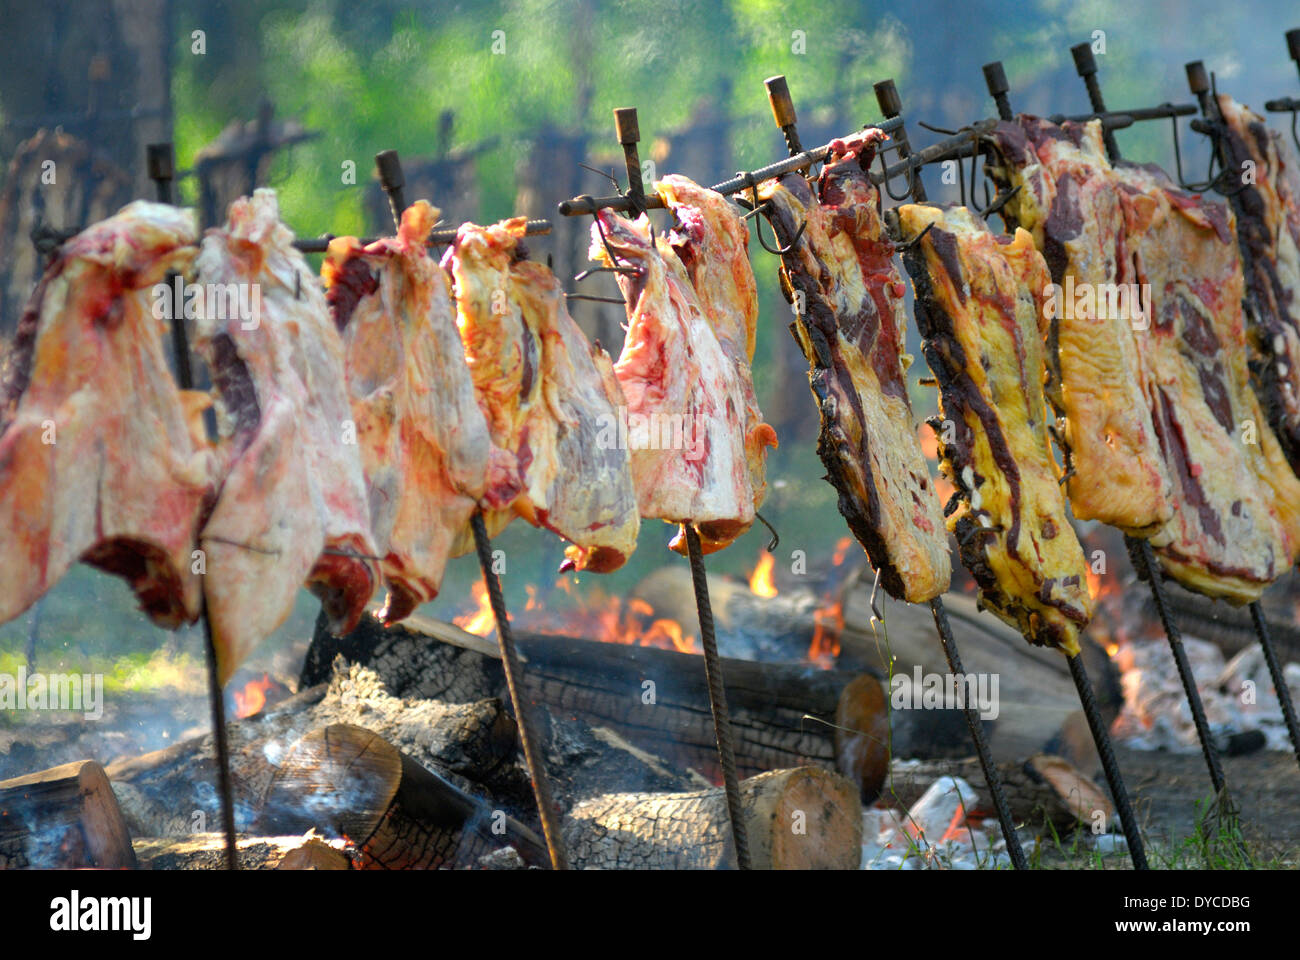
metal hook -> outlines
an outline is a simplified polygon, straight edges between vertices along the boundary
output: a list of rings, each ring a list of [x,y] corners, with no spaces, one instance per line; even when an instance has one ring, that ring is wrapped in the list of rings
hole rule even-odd
[[[980,215],[983,219],[987,219],[990,215],[1002,209],[1020,190],[1022,186],[1018,185],[1013,188],[1004,194],[1001,194],[983,209],[979,211]]]
[[[915,192],[917,172],[916,166],[910,155],[902,160],[906,164],[907,182],[907,189],[900,195],[894,193],[891,186],[888,171],[888,166],[883,153],[879,155],[882,171],[882,182],[886,195],[896,202],[901,202],[912,198]]]
[[[619,181],[612,171],[604,171],[579,161],[578,165],[592,172],[609,179],[612,183],[616,193],[623,193]]]
[[[771,533],[771,539],[766,548],[768,553],[774,552],[780,541],[779,535],[775,529],[762,515],[756,511],[755,516]]]
[[[608,272],[627,275],[636,274],[635,269],[628,267],[614,267],[601,267],[589,268],[574,276],[574,282],[581,282],[594,273]]]
[[[896,250],[901,252],[909,249],[918,244],[923,237],[936,225],[937,221],[932,221],[921,231],[914,237],[897,245]]]
[[[1211,133],[1212,147],[1209,166],[1207,172],[1207,180],[1202,183],[1190,183],[1185,178],[1183,172],[1178,124],[1176,115],[1171,115],[1171,120],[1175,153],[1177,181],[1182,188],[1189,191],[1199,193],[1214,187],[1215,183],[1218,178],[1214,173],[1215,160],[1218,153],[1218,142],[1219,133]]]
[[[622,259],[613,250],[610,246],[598,211],[592,214],[598,230],[604,248],[612,264],[618,264]],[[594,208],[595,203],[594,199],[589,195],[583,195],[576,198],[579,201],[589,201]]]
[[[767,244],[763,231],[763,217],[755,219],[755,231],[759,244],[764,250],[774,255],[783,256],[794,251],[807,225],[806,219],[801,223],[794,236],[788,245],[774,249]],[[755,213],[764,208],[768,208],[768,200],[760,203],[757,193],[757,184],[751,172],[741,171],[736,175],[743,179],[751,192],[751,213]]]

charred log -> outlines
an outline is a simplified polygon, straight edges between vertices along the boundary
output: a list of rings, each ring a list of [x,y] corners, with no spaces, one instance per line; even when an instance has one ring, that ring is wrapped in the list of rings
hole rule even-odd
[[[528,863],[547,864],[546,848],[538,836],[522,824],[417,763],[372,731],[346,724],[335,724],[306,734],[276,773],[258,824],[264,830],[294,832],[315,827],[352,840],[360,852],[361,869],[432,869],[471,863],[486,854],[509,845],[515,847]]]
[[[582,802],[565,817],[564,836],[574,863],[588,868],[619,869],[718,869],[734,867],[725,797],[720,787],[675,794],[614,794]],[[742,804],[755,869],[856,869],[861,855],[862,816],[856,786],[836,774],[816,767],[767,772],[741,782]]]
[[[134,869],[137,865],[129,831],[103,768],[96,762],[87,760],[63,765],[34,774],[0,782],[0,869],[97,867],[108,869]]]

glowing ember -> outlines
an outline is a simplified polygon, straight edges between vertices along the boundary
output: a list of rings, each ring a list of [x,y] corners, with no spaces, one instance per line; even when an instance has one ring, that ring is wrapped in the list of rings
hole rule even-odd
[[[749,579],[749,587],[752,593],[760,597],[769,598],[777,596],[778,592],[773,579],[773,573],[775,562],[774,555],[766,551],[760,553],[758,562]]]
[[[485,637],[493,633],[496,625],[486,588],[482,582],[478,581],[473,584],[472,596],[478,608],[473,612],[453,618],[453,622],[470,633]]]
[[[266,703],[266,693],[275,684],[265,672],[260,680],[253,680],[246,684],[242,691],[233,692],[236,719],[250,717],[262,710]]]
[[[830,606],[818,609],[814,613],[814,634],[809,648],[808,660],[824,668],[831,666],[840,653],[840,637],[844,627],[843,605],[838,601]]]

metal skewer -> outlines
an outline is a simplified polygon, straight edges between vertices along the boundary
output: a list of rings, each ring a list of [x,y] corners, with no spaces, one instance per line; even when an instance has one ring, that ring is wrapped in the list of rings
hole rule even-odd
[[[686,540],[701,637],[706,679],[716,742],[723,779],[731,835],[738,870],[750,870],[752,865],[735,761],[734,738],[725,691],[725,681],[718,652],[702,550],[697,530],[691,521],[681,523]],[[637,215],[648,208],[664,206],[659,197],[645,195],[639,159],[639,125],[636,108],[616,108],[614,112],[617,137],[623,150],[629,189],[614,208]],[[581,212],[595,213],[602,206],[614,206],[598,201],[581,209],[583,197],[570,213],[564,204],[560,205],[561,212],[571,215]]]
[[[750,172],[746,172],[711,186],[714,192],[729,195],[750,189],[753,182],[758,182],[792,172],[804,170],[824,160],[829,151],[830,145],[826,144]],[[563,216],[577,216],[595,213],[603,208],[623,212],[631,212],[634,207],[633,199],[627,194],[602,197],[579,197],[559,203],[556,208]],[[663,209],[665,205],[657,195],[644,196],[644,209]],[[899,128],[901,122],[887,120],[869,125],[889,133]]]
[[[200,595],[200,620],[202,624],[211,716],[218,772],[218,786],[225,843],[226,869],[238,870],[239,866],[223,692],[218,676],[217,656],[208,608],[205,586]],[[148,176],[154,181],[158,203],[173,204],[174,153],[172,143],[166,142],[147,145]],[[183,313],[172,304],[171,329],[178,384],[182,390],[192,390],[195,385]]]
[[[1203,704],[1181,640],[1181,635],[1169,612],[1158,565],[1149,542],[1126,535],[1125,541],[1140,578],[1148,579],[1189,704],[1215,793],[1222,797],[1225,783],[1219,756],[1206,720]],[[1092,108],[1100,112],[1107,110],[1097,76],[1097,66],[1089,43],[1084,42],[1070,48],[1077,71],[1085,83]],[[1119,148],[1111,136],[1105,142],[1108,157],[1113,162],[1121,159]]]
[[[510,698],[517,722],[520,739],[552,867],[556,870],[567,870],[569,866],[556,812],[551,786],[542,755],[530,704],[526,698],[521,666],[510,627],[508,614],[499,580],[492,566],[492,549],[481,510],[476,510],[470,519],[476,551],[497,629],[498,644]],[[383,187],[389,199],[395,226],[400,227],[402,213],[406,210],[405,183],[397,151],[385,150],[376,155],[376,167]]]
[[[684,526],[700,628],[706,681],[723,779],[737,867],[741,870],[751,870],[752,866],[735,762],[734,739],[725,689],[725,682],[717,647],[706,573],[698,532],[693,524],[687,522]]]
[[[1218,752],[1215,748],[1195,679],[1182,642],[1181,633],[1173,619],[1161,579],[1161,575],[1150,544],[1147,540],[1125,536],[1125,541],[1140,579],[1146,579],[1150,582],[1154,600],[1171,648],[1182,684],[1187,695],[1193,718],[1213,787],[1218,794],[1224,789],[1225,781]]]
[[[1143,841],[1137,819],[1128,791],[1117,762],[1108,729],[1097,704],[1081,653],[1066,656],[1080,702],[1102,765],[1104,775],[1121,822],[1129,853],[1135,869],[1140,870],[1149,869]],[[1009,87],[1002,61],[993,61],[983,66],[983,71],[989,93],[994,99],[1000,119],[1007,121],[1015,120],[1009,99]]]
[[[963,710],[981,768],[988,786],[1010,858],[1015,869],[1026,870],[1028,865],[996,764],[993,760],[980,717],[973,703],[964,703]],[[893,79],[885,79],[874,85],[879,108],[886,117],[900,120],[895,137],[903,164],[912,164],[913,156],[902,117],[901,99]],[[936,595],[929,603],[946,661],[953,676],[961,676],[965,673],[942,599]],[[909,189],[913,200],[924,203],[927,196],[916,165],[914,174],[909,174]]]
[[[1260,602],[1256,601],[1249,604],[1253,625],[1264,655],[1298,763],[1300,763],[1300,729],[1292,696],[1283,674]],[[1210,125],[1212,140],[1222,168],[1227,172],[1231,159],[1222,136],[1223,117],[1217,100],[1213,94],[1213,85],[1201,61],[1192,61],[1185,66],[1190,89],[1197,97],[1204,115]],[[1227,195],[1240,222],[1249,215],[1243,200],[1242,191],[1234,190]],[[1300,59],[1300,30],[1294,30],[1287,35],[1294,56]],[[1253,253],[1247,245],[1242,245],[1241,256],[1248,271],[1253,271]]]
[[[307,238],[296,238],[293,242],[294,247],[304,253],[325,253],[334,235],[326,235],[321,237]],[[455,242],[457,232],[455,228],[431,230],[426,240],[426,246],[445,246]],[[550,234],[552,227],[551,221],[544,219],[535,219],[526,221],[526,235],[530,236]],[[357,241],[366,246],[380,238],[364,238]]]

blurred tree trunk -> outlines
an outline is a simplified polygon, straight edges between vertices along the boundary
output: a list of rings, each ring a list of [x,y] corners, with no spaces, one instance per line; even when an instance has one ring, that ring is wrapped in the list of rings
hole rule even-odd
[[[132,173],[137,196],[151,195],[144,160],[146,143],[170,139],[172,131],[170,84],[172,41],[170,0],[48,0],[36,4],[22,0],[0,0],[0,17],[10,38],[4,71],[0,71],[0,102],[4,109],[5,125],[0,137],[0,151],[11,157],[18,143],[31,137],[40,127],[56,127],[89,141],[117,166]]]

